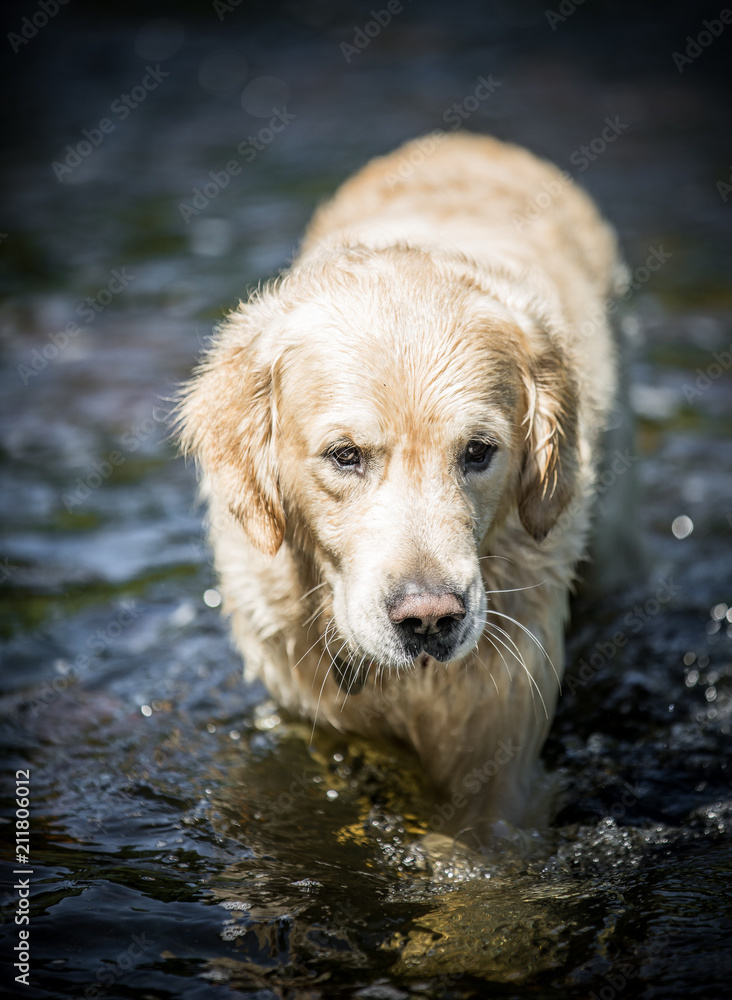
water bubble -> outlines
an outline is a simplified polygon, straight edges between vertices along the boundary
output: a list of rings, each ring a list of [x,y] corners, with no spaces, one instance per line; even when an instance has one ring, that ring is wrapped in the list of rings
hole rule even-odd
[[[671,526],[672,534],[678,539],[683,539],[689,536],[695,527],[690,517],[686,515],[680,515],[674,519]]]
[[[724,603],[720,603],[711,608],[710,616],[717,621],[720,621],[726,617],[729,613],[728,606]]]
[[[226,94],[237,88],[246,77],[247,73],[247,63],[238,53],[228,50],[217,50],[205,58],[201,64],[198,74],[199,83],[203,89],[215,94]]]
[[[637,317],[633,316],[629,316],[624,318],[621,322],[623,333],[630,339],[637,342],[641,340],[641,324]]]
[[[151,706],[147,705],[143,705],[139,707],[141,712],[145,717],[150,717],[152,714],[152,710]]]
[[[338,791],[333,789],[329,789],[326,793],[327,798],[332,801],[336,799],[339,795]]]
[[[253,116],[263,118],[271,116],[275,110],[284,110],[290,96],[290,89],[286,83],[279,78],[267,76],[254,78],[246,87],[242,93],[241,102],[243,109]]]
[[[684,654],[683,661],[686,666],[693,664],[696,659],[696,655],[692,650]]]
[[[203,600],[206,605],[211,608],[219,607],[221,603],[221,594],[215,589],[211,588],[206,590],[203,595]]]
[[[178,21],[166,18],[158,18],[146,22],[138,31],[135,41],[135,52],[142,58],[148,60],[161,60],[171,57],[180,47],[184,37],[184,29]]]
[[[281,720],[280,716],[275,713],[265,716],[261,716],[255,720],[254,726],[261,731],[271,730],[280,724]]]

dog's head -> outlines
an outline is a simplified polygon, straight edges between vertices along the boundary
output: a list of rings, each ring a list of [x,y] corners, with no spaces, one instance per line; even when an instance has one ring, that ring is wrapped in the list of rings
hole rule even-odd
[[[275,285],[239,308],[223,327],[182,403],[183,441],[204,467],[209,489],[241,523],[252,545],[273,556],[283,543],[312,562],[331,589],[331,618],[346,653],[388,667],[405,666],[424,654],[445,662],[467,654],[483,633],[486,604],[479,559],[491,534],[516,509],[529,537],[543,540],[574,493],[576,470],[576,398],[559,353],[535,333],[536,320],[494,298],[472,264],[443,260],[414,249],[367,250],[354,247],[307,261]]]

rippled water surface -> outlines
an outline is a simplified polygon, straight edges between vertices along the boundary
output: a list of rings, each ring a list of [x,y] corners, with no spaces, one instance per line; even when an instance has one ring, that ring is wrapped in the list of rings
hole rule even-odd
[[[279,24],[233,6],[222,16],[206,4],[168,23],[143,6],[106,18],[65,9],[13,56],[14,101],[3,163],[2,458],[3,527],[0,550],[6,885],[1,905],[3,980],[20,996],[137,998],[504,997],[722,997],[732,995],[732,801],[729,768],[732,610],[732,299],[730,291],[729,119],[721,55],[711,46],[680,74],[670,54],[701,27],[703,8],[676,9],[669,23],[580,9],[552,30],[541,5],[495,3],[495,13],[467,3],[405,11],[349,60],[341,47],[370,16],[365,7],[306,3],[288,6]],[[313,206],[369,156],[436,126],[490,74],[501,85],[466,118],[465,127],[520,141],[567,168],[592,191],[618,229],[636,286],[623,318],[631,354],[627,377],[638,433],[617,474],[636,477],[640,494],[632,587],[577,599],[564,690],[545,756],[563,788],[563,805],[551,830],[498,837],[485,857],[476,857],[424,836],[430,814],[411,763],[360,743],[331,740],[279,715],[261,687],[246,685],[217,607],[216,585],[194,500],[195,478],[167,442],[166,403],[225,309],[287,263]],[[14,774],[30,772],[30,865],[15,840]],[[30,986],[15,981],[13,948],[24,925],[30,929]],[[606,117],[625,126],[591,161],[576,152],[601,134]],[[97,128],[102,137],[77,166],[69,151]],[[123,117],[113,102],[140,85],[146,96]],[[269,130],[272,102],[287,111],[281,132]],[[233,160],[241,169],[211,188]],[[29,879],[28,909],[16,887]]]

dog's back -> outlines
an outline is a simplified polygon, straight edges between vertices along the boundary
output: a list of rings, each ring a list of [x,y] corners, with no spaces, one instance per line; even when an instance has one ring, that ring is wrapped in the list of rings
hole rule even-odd
[[[506,296],[520,308],[526,307],[526,297],[534,297],[533,308],[547,312],[559,344],[572,354],[585,383],[583,398],[603,414],[611,407],[614,394],[613,340],[606,327],[606,305],[622,288],[627,276],[619,260],[615,235],[600,216],[592,200],[572,180],[570,175],[522,148],[487,136],[443,132],[436,137],[411,141],[388,155],[374,159],[342,186],[334,197],[318,210],[306,233],[302,249],[305,257],[333,244],[360,244],[379,248],[401,243],[470,257],[492,273],[495,284],[505,276]]]

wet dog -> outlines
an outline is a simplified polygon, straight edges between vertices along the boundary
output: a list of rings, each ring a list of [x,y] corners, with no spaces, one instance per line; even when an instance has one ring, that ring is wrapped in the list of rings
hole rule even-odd
[[[615,351],[605,309],[622,276],[613,233],[569,176],[517,147],[485,137],[438,134],[371,162],[316,213],[293,268],[233,312],[217,333],[181,404],[182,441],[200,465],[222,595],[246,666],[288,711],[337,730],[400,744],[414,750],[451,834],[470,833],[480,842],[496,819],[527,826],[548,819],[539,755],[551,723],[563,668],[563,633],[576,566],[586,550],[599,443],[615,394]]]

